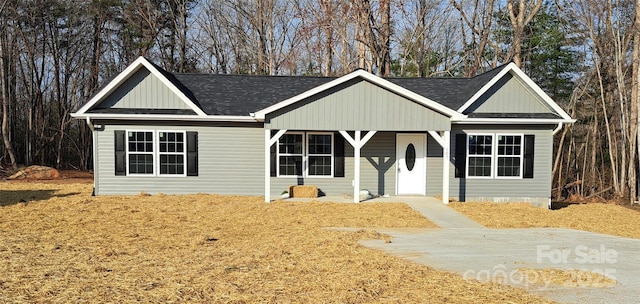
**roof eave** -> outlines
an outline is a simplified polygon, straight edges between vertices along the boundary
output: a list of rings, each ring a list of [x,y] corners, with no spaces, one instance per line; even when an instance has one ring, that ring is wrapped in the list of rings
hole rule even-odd
[[[173,121],[187,121],[228,122],[259,122],[259,120],[253,117],[249,116],[214,115],[201,116],[197,115],[177,115],[155,114],[110,114],[102,113],[98,114],[96,113],[80,114],[74,113],[70,115],[77,119],[106,120],[131,120],[154,121],[158,120]]]
[[[577,121],[575,119],[555,118],[465,118],[467,119],[456,120],[452,120],[452,124],[517,124],[547,124],[570,123],[574,123]]]

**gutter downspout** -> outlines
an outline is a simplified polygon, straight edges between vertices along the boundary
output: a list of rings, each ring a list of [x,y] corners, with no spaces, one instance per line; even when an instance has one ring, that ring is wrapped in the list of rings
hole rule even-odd
[[[561,130],[563,126],[563,122],[559,122],[557,127],[553,130],[552,134],[555,135]]]
[[[86,117],[86,122],[88,126],[92,133],[92,157],[94,177],[94,184],[92,194],[92,196],[95,196],[96,188],[96,179],[95,175],[96,169],[96,161],[97,163],[96,156],[96,138],[95,129],[91,121],[91,117]]]

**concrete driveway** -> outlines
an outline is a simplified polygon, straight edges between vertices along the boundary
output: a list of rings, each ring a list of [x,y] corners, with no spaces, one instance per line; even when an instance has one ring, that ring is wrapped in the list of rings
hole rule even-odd
[[[427,229],[420,231],[378,230],[393,237],[391,244],[380,240],[369,240],[360,242],[365,246],[377,249],[423,264],[439,269],[456,272],[468,279],[477,279],[482,281],[497,279],[552,300],[569,303],[639,303],[638,290],[640,290],[640,240],[605,235],[569,229],[543,228],[515,229],[491,229],[483,227],[432,198],[418,197],[411,197],[400,199],[443,228],[437,229]],[[515,271],[520,268],[557,268],[577,271],[572,273],[579,275],[584,271],[601,273],[617,281],[616,286],[603,288],[581,287],[560,287],[556,285],[546,285],[548,278],[540,277],[527,280]],[[582,275],[579,283],[587,284],[598,280]]]

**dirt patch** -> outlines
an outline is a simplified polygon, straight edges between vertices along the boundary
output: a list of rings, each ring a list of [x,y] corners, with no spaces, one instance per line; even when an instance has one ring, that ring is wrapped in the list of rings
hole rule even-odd
[[[84,171],[72,170],[58,170],[60,176],[44,180],[33,178],[28,177],[21,179],[7,180],[0,180],[0,183],[12,183],[16,184],[25,183],[32,184],[30,183],[53,184],[75,184],[73,183],[89,184],[93,183],[93,173]]]
[[[465,203],[458,202],[449,204],[451,207],[488,228],[530,228],[535,227],[568,228],[632,238],[640,238],[640,212],[635,212],[625,207],[613,204],[571,204],[562,209],[552,210],[532,206],[527,203]]]
[[[12,203],[0,208],[0,302],[103,302],[106,298],[113,302],[286,303],[313,303],[326,302],[349,303],[446,303],[494,302],[541,303],[546,301],[516,288],[493,283],[467,282],[458,275],[415,264],[359,245],[358,240],[384,237],[375,231],[375,227],[426,228],[435,226],[404,204],[381,203],[357,204],[276,202],[267,204],[259,197],[200,195],[155,195],[91,197],[91,184],[0,183],[0,190],[17,194],[27,191],[47,191],[47,195],[26,203]],[[355,232],[326,230],[322,227],[366,227]]]
[[[527,268],[521,268],[517,270],[523,277],[523,281],[540,287],[556,286],[565,287],[585,287],[606,288],[616,285],[616,281],[600,273],[590,271],[573,269],[567,269],[547,268],[543,269]]]

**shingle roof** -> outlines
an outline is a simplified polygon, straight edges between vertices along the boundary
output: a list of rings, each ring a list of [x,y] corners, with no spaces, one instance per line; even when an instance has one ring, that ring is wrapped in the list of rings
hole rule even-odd
[[[223,75],[217,74],[171,74],[156,66],[161,72],[209,115],[234,115],[245,116],[297,95],[333,80],[338,77],[282,76]],[[507,65],[504,65],[472,78],[385,78],[390,82],[437,102],[453,110],[457,110],[472,96],[501,71]]]

